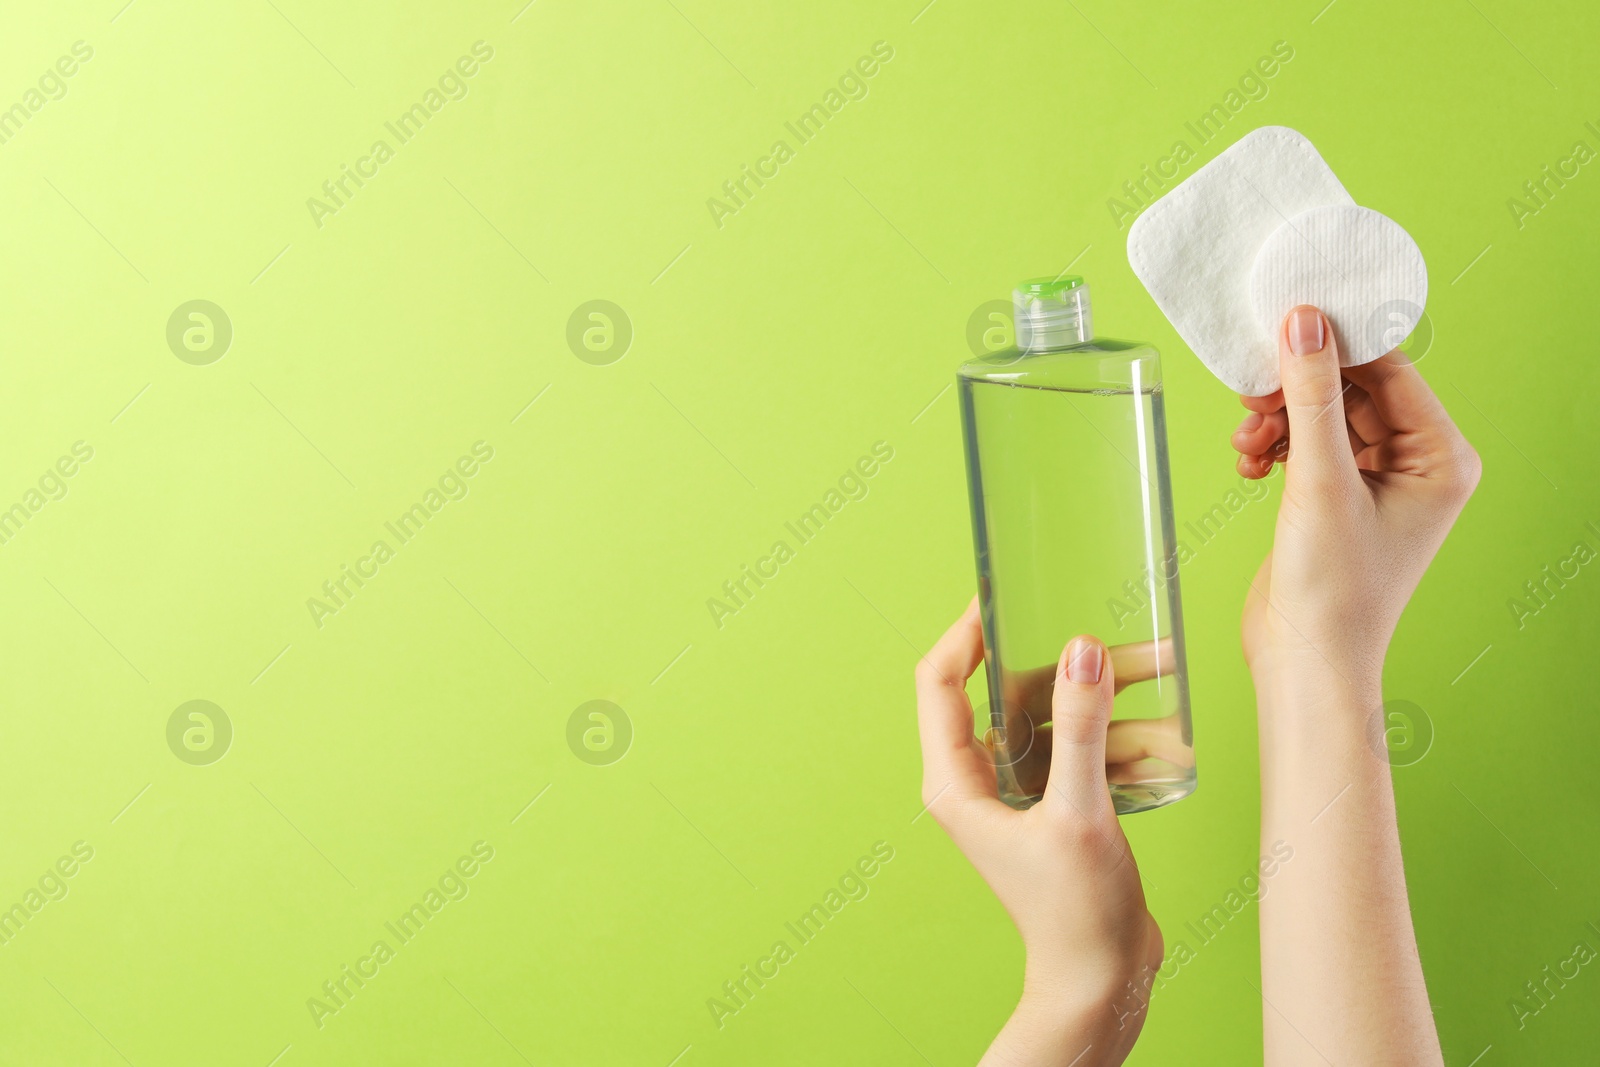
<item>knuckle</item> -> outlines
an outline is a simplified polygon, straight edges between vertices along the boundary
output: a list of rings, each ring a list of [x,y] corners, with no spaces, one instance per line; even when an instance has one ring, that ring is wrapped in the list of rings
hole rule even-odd
[[[1110,847],[1107,831],[1097,819],[1098,810],[1085,810],[1078,804],[1064,798],[1062,803],[1055,806],[1054,832],[1057,840],[1076,854],[1098,855],[1101,851]]]
[[[1075,853],[1091,853],[1102,845],[1102,838],[1086,817],[1074,811],[1070,813],[1060,821],[1057,832],[1060,840]]]
[[[1482,461],[1478,453],[1465,439],[1458,436],[1452,443],[1443,465],[1448,483],[1458,492],[1462,499],[1469,498],[1479,483],[1482,473]]]
[[[1108,712],[1096,710],[1086,710],[1079,712],[1058,712],[1055,721],[1051,727],[1051,744],[1057,752],[1075,751],[1091,755],[1106,743]]]
[[[1336,425],[1344,419],[1340,407],[1341,397],[1338,385],[1331,378],[1325,382],[1309,383],[1298,392],[1294,400],[1285,408],[1291,430],[1322,426],[1327,421],[1337,419]]]
[[[1094,712],[1075,709],[1063,709],[1052,725],[1052,741],[1056,746],[1080,748],[1095,744],[1104,738],[1105,728],[1104,716]]]
[[[1383,392],[1411,367],[1411,361],[1407,353],[1397,347],[1373,363],[1373,379],[1369,391]]]
[[[1464,442],[1462,458],[1463,476],[1469,494],[1474,490],[1481,480],[1483,468],[1481,457],[1471,445]]]
[[[1341,400],[1346,386],[1336,362],[1330,360],[1323,365],[1299,367],[1292,386],[1292,399],[1287,406],[1292,424],[1296,412],[1314,417]]]

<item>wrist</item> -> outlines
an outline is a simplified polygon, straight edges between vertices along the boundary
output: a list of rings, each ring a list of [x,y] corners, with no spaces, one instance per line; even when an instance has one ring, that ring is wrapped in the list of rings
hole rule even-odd
[[[1098,1067],[1103,1064],[1120,1064],[1144,1023],[1150,992],[1133,980],[1098,979],[1085,981],[1081,975],[1071,982],[1055,977],[1044,979],[1029,973],[1024,980],[1023,991],[1008,1028],[1027,1036],[1034,1050],[1048,1050],[1060,1063],[1079,1067]]]
[[[1293,764],[1307,762],[1348,767],[1375,758],[1387,759],[1384,737],[1381,662],[1363,669],[1337,668],[1319,659],[1313,663],[1303,660],[1252,673],[1257,695],[1259,743],[1263,764]]]
[[[1344,804],[1349,788],[1361,793],[1377,788],[1373,796],[1390,794],[1390,755],[1386,742],[1380,663],[1362,672],[1336,670],[1321,662],[1315,665],[1302,662],[1295,668],[1256,673],[1262,789],[1263,832],[1281,833],[1284,818],[1299,827],[1320,817],[1336,799]]]
[[[1031,967],[1026,969],[1018,1008],[1030,1017],[1057,1019],[1083,1026],[1095,1018],[1116,995],[1114,983],[1107,981],[1084,981],[1081,976],[1039,975]]]
[[[1331,740],[1342,735],[1359,734],[1368,724],[1367,719],[1382,706],[1382,658],[1366,662],[1336,664],[1314,654],[1251,669],[1257,697],[1258,715],[1264,730],[1269,723],[1287,736],[1316,733],[1319,740]]]

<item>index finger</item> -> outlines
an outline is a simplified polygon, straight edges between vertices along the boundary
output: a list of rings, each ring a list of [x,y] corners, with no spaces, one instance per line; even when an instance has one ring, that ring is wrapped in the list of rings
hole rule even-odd
[[[1242,405],[1248,409],[1265,415],[1285,408],[1285,400],[1281,388],[1272,393],[1262,396],[1250,396],[1241,394],[1239,398]]]
[[[1381,417],[1392,430],[1403,432],[1454,431],[1455,427],[1443,405],[1417,370],[1407,354],[1396,348],[1378,359],[1359,366],[1344,368],[1343,374],[1368,394]]]
[[[929,807],[941,796],[950,793],[953,800],[998,797],[998,788],[991,764],[973,735],[973,710],[965,692],[965,683],[983,660],[983,638],[976,596],[962,615],[917,666],[916,678],[919,730],[924,766],[923,797]]]
[[[1168,635],[1156,641],[1149,641],[1113,646],[1108,649],[1116,674],[1116,687],[1118,692],[1129,684],[1149,680],[1172,673],[1175,668],[1175,661],[1172,637]]]

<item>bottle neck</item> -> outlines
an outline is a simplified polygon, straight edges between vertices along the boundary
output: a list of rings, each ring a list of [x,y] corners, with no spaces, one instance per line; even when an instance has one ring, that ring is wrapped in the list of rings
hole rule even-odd
[[[1068,291],[1043,300],[1020,289],[1013,296],[1016,346],[1026,352],[1051,351],[1085,343],[1094,338],[1091,308],[1087,286],[1080,285]]]

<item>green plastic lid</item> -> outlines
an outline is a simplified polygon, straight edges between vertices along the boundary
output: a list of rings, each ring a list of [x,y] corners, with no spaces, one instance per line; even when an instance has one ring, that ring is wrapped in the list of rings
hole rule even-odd
[[[1031,279],[1018,284],[1015,292],[1034,299],[1050,299],[1070,291],[1084,286],[1083,277],[1074,275],[1060,275],[1056,277]]]

